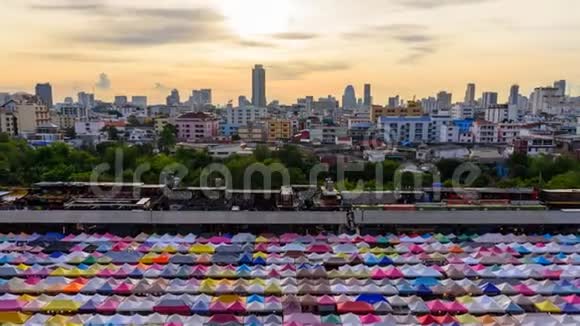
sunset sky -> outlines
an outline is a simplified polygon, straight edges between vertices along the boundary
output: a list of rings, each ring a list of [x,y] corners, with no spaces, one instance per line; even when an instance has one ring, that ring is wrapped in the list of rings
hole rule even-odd
[[[580,95],[580,0],[229,0],[49,0],[0,0],[0,38],[3,46],[0,52],[0,92],[32,91],[36,82],[51,82],[57,102],[82,90],[95,92],[98,98],[110,101],[114,95],[149,95],[150,102],[162,102],[172,88],[180,89],[182,99],[188,97],[192,89],[212,87],[216,104],[251,93],[251,67],[256,63],[265,64],[267,71],[267,99],[290,103],[306,95],[318,97],[330,94],[340,97],[346,85],[353,84],[360,98],[364,82],[372,83],[374,103],[386,103],[387,97],[399,94],[405,98],[430,96],[441,90],[453,91],[453,101],[462,99],[468,82],[476,82],[478,96],[484,91],[498,91],[503,100],[512,83],[520,83],[523,94],[528,95],[532,87],[549,84],[558,79],[568,79],[572,95]]]

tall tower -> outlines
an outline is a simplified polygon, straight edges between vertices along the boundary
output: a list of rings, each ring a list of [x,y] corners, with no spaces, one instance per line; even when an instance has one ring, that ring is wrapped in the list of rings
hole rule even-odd
[[[557,94],[557,96],[564,96],[566,95],[566,91],[567,85],[566,80],[560,80],[554,82],[554,88],[556,88],[558,89]]]
[[[35,95],[40,98],[44,105],[45,104],[48,108],[52,108],[53,106],[52,88],[50,83],[46,83],[40,84],[40,83],[36,85],[35,90]]]
[[[342,105],[343,109],[353,109],[357,107],[357,101],[354,88],[352,85],[348,85],[345,89],[344,94],[342,100]]]
[[[509,99],[508,104],[511,105],[518,105],[519,97],[519,85],[515,84],[511,86],[510,91]]]
[[[256,64],[252,71],[252,104],[257,107],[267,107],[266,94],[266,74],[265,70],[262,65]]]
[[[467,83],[467,87],[464,100],[465,105],[466,104],[472,104],[475,102],[475,98],[476,86],[474,83],[469,83],[468,85]]]
[[[363,103],[365,107],[370,107],[372,104],[371,84],[365,84],[364,87],[364,99]]]

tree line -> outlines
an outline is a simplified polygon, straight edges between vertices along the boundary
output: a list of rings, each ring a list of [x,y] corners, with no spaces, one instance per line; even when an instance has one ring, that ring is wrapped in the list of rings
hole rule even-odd
[[[6,187],[17,186],[27,187],[34,183],[42,181],[91,181],[96,168],[108,165],[109,169],[102,169],[97,181],[144,182],[152,185],[162,182],[167,167],[178,165],[187,168],[187,173],[181,177],[181,184],[187,186],[200,186],[204,168],[213,163],[223,164],[231,174],[231,186],[238,189],[244,186],[245,173],[249,167],[257,164],[266,169],[272,169],[272,188],[278,188],[283,185],[284,179],[276,169],[282,165],[286,168],[292,184],[310,184],[314,167],[321,163],[319,157],[294,145],[285,145],[276,150],[270,150],[267,146],[259,145],[252,155],[242,156],[234,155],[224,159],[212,158],[206,150],[197,150],[178,147],[172,149],[171,133],[167,133],[158,143],[159,150],[152,145],[129,145],[120,141],[103,142],[94,148],[77,149],[62,143],[56,143],[45,147],[33,148],[24,140],[12,138],[0,133],[0,186]],[[473,164],[479,172],[469,185],[473,187],[497,187],[580,188],[580,163],[575,159],[565,156],[538,156],[532,157],[517,154],[511,157],[502,167],[495,165]],[[439,176],[434,175],[430,170],[401,170],[403,162],[389,160],[378,163],[363,162],[349,167],[344,174],[344,179],[336,184],[341,189],[394,190],[398,173],[402,188],[414,187],[416,181],[415,177],[420,173],[421,186],[429,187],[438,182],[445,186],[452,186],[458,167],[465,163],[458,160],[442,160],[435,163]],[[315,182],[321,184],[327,177],[337,181],[340,170],[336,164],[330,164],[328,170],[315,173]],[[256,173],[251,179],[252,187],[263,188],[265,184],[262,177]],[[217,173],[208,180],[216,179],[222,176]],[[464,182],[463,176],[459,176],[459,183]]]

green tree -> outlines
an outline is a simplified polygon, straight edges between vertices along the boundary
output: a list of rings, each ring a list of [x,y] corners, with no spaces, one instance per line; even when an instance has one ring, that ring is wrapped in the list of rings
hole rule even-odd
[[[101,131],[106,133],[107,135],[107,139],[110,141],[116,141],[120,140],[119,134],[119,130],[115,127],[111,125],[103,127]]]
[[[255,157],[257,161],[262,162],[272,157],[272,153],[267,145],[258,145],[254,151],[254,157]]]
[[[161,132],[159,136],[159,141],[158,143],[160,152],[168,153],[174,148],[177,142],[177,129],[174,125],[170,124],[166,124]]]

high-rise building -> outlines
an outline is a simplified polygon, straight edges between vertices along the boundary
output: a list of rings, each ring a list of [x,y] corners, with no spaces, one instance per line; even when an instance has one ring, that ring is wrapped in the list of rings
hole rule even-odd
[[[388,107],[393,108],[399,107],[400,105],[400,96],[398,95],[394,97],[389,97],[388,100]]]
[[[147,96],[132,96],[131,104],[142,109],[146,109],[147,107]]]
[[[437,95],[437,110],[442,110],[449,109],[451,108],[452,100],[452,93],[451,93],[444,91],[440,91]]]
[[[95,101],[94,94],[83,92],[79,92],[78,95],[78,103],[83,107],[87,109],[92,109],[95,105]]]
[[[510,89],[510,93],[508,103],[510,105],[518,105],[519,97],[519,85],[515,84],[513,85],[512,85]]]
[[[481,107],[485,109],[486,109],[493,105],[497,105],[498,101],[498,93],[494,92],[483,92],[482,95]]]
[[[40,83],[36,85],[35,90],[35,94],[48,108],[52,108],[53,106],[52,88],[50,83]]]
[[[566,80],[560,80],[554,82],[553,86],[558,89],[557,95],[560,96],[565,96],[566,94],[566,89],[567,85]]]
[[[10,94],[8,93],[3,92],[1,93],[0,94],[0,106],[7,102],[10,98]]]
[[[200,108],[206,105],[211,105],[212,103],[212,90],[210,89],[200,89],[198,90],[194,90],[192,91],[192,95],[190,99],[191,104],[196,108]]]
[[[353,109],[357,107],[357,100],[354,87],[352,85],[348,85],[345,89],[344,94],[342,98],[342,105],[343,109]]]
[[[256,64],[252,71],[252,104],[257,107],[266,107],[267,103],[266,96],[266,72],[263,66],[264,65]]]
[[[175,106],[180,104],[180,97],[179,92],[177,89],[173,89],[170,94],[166,99],[166,105],[171,106]]]
[[[242,95],[241,94],[238,98],[238,106],[241,107],[250,105],[251,103],[247,98],[246,96]]]
[[[128,103],[128,99],[127,96],[115,96],[114,101],[114,105],[120,107],[126,105]]]
[[[426,114],[430,114],[437,110],[437,100],[436,98],[431,96],[432,97],[424,98],[420,101],[423,109]]]
[[[363,105],[366,107],[370,107],[372,104],[371,84],[365,84],[364,87],[364,98]]]
[[[561,89],[554,87],[536,87],[530,96],[529,103],[530,101],[530,107],[533,114],[538,114],[549,111],[553,107],[557,106],[561,101],[563,97],[561,94]]]
[[[464,103],[467,104],[473,104],[475,101],[476,85],[473,83],[469,83],[468,85],[467,83],[466,95],[465,93]]]

